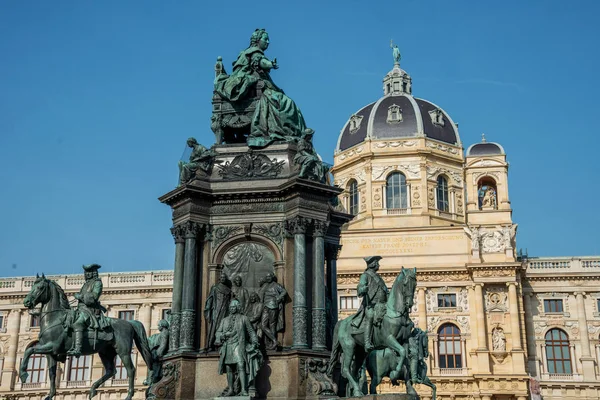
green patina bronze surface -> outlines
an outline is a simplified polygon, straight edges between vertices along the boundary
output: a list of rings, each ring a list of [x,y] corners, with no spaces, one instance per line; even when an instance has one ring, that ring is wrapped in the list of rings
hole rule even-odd
[[[234,108],[247,108],[242,106],[252,100],[253,104],[249,107],[255,109],[250,117],[250,127],[247,139],[247,144],[252,147],[264,147],[276,140],[297,141],[307,126],[300,110],[292,99],[285,94],[283,90],[276,85],[271,78],[270,71],[279,67],[276,59],[270,60],[264,54],[269,45],[269,34],[263,29],[257,29],[251,36],[249,47],[241,51],[233,65],[233,70],[230,76],[226,74],[219,59],[217,63],[217,75],[215,79],[215,92],[223,99],[231,103]],[[219,114],[213,114],[213,130],[219,130],[220,118]],[[226,136],[217,139],[227,143],[230,139]],[[244,121],[243,116],[239,118],[240,124]],[[235,127],[235,122],[230,127]]]

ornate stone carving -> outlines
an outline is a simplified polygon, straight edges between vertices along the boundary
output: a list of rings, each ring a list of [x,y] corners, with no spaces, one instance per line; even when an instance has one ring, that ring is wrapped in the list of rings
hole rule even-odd
[[[281,249],[283,242],[284,237],[283,234],[283,223],[273,223],[271,224],[265,224],[253,225],[253,230],[258,233],[269,238]]]
[[[361,123],[364,117],[360,115],[355,114],[350,117],[349,126],[349,130],[350,134],[354,134],[355,133],[360,129]]]
[[[469,317],[467,316],[457,316],[456,319],[461,329],[462,334],[463,333],[470,333],[470,324]]]
[[[497,181],[499,178],[499,173],[494,171],[486,171],[484,172],[474,173],[473,176],[473,184],[477,184],[479,178],[487,175],[488,176],[492,176],[496,178]]]
[[[437,272],[432,274],[421,274],[417,275],[417,281],[422,282],[430,282],[451,281],[466,281],[470,280],[470,275],[467,273],[454,272],[448,273]]]
[[[376,208],[382,208],[382,198],[380,192],[381,192],[380,188],[376,187],[374,190],[373,203],[373,207]]]
[[[435,178],[439,174],[445,174],[451,177],[455,184],[461,185],[462,181],[462,176],[459,172],[451,170],[447,168],[437,166],[433,166],[427,165],[427,179],[431,180]]]
[[[402,109],[401,109],[398,105],[394,104],[390,106],[389,105],[388,110],[387,118],[386,122],[389,124],[397,124],[403,121]]]
[[[172,399],[176,398],[176,386],[180,376],[180,369],[181,365],[180,362],[174,361],[167,361],[163,366],[163,377],[158,383],[152,386],[151,392],[147,394],[146,398],[147,400]]]
[[[191,310],[185,310],[181,312],[180,333],[180,348],[193,348],[194,343],[195,323],[195,312]]]
[[[435,207],[435,196],[434,189],[433,187],[429,187],[428,190],[428,206],[430,209],[434,209]]]
[[[421,198],[420,190],[420,186],[414,186],[414,187],[412,190],[412,206],[417,207],[419,207],[421,204],[420,196]]]
[[[500,311],[504,312],[508,311],[508,299],[506,291],[506,287],[498,287],[494,286],[492,287],[486,287],[484,296],[485,302],[485,309],[488,311]]]
[[[388,141],[374,142],[374,147],[381,148],[392,147],[390,148],[405,147],[411,147],[416,145],[418,141],[412,140],[407,140],[403,141]]]
[[[237,156],[230,162],[228,161],[221,165],[217,165],[219,175],[226,179],[243,179],[266,178],[273,178],[278,176],[281,172],[285,164],[285,160],[278,160],[275,158],[271,159],[264,154],[256,153],[250,150],[248,152]]]
[[[456,294],[456,307],[451,308],[453,312],[465,312],[469,311],[468,294],[468,290],[464,288],[449,287],[445,286],[446,287],[426,289],[426,309],[428,313],[438,312],[437,299],[438,294],[445,293]],[[415,303],[416,305],[416,298]]]
[[[350,158],[361,153],[363,153],[362,152],[364,148],[363,146],[359,146],[357,147],[347,151],[340,155],[340,160],[342,161],[348,158]]]
[[[293,307],[292,313],[293,323],[293,343],[302,343],[306,341],[307,333],[308,332],[307,325],[308,314],[306,307]]]
[[[301,216],[297,216],[287,221],[286,222],[286,229],[291,235],[300,234],[305,234],[310,224],[310,220],[307,219]]]
[[[435,125],[443,127],[445,125],[445,121],[443,112],[439,109],[435,109],[435,110],[428,111],[431,118],[432,123]]]
[[[326,311],[323,309],[313,309],[312,314],[313,322],[312,320],[313,328],[312,332],[313,338],[313,347],[322,348],[326,348]]]
[[[456,209],[458,214],[463,214],[464,209],[463,208],[463,202],[462,193],[458,192],[457,194],[456,192]]]
[[[310,358],[303,364],[306,369],[305,375],[307,380],[307,395],[312,396],[336,396],[337,390],[337,386],[326,373],[328,364],[326,360],[314,358]]]
[[[430,332],[435,332],[436,329],[440,321],[440,317],[439,316],[435,316],[433,317],[427,317],[427,330]]]
[[[459,154],[459,150],[449,146],[445,146],[445,145],[427,141],[426,146],[432,149],[456,155],[457,154]]]
[[[314,220],[313,223],[313,236],[325,236],[326,233],[329,225],[329,221]]]
[[[173,226],[170,230],[175,241],[175,243],[180,243],[184,242],[185,238],[184,239],[185,234],[185,230],[182,224],[178,224],[178,225]]]
[[[204,225],[193,221],[187,221],[182,224],[182,228],[184,232],[184,236],[186,239],[191,238],[195,238],[199,235],[202,230],[203,226]]]
[[[492,331],[492,350],[496,352],[505,352],[506,350],[506,340],[503,329],[499,327],[495,327]]]
[[[481,245],[483,253],[494,253],[503,252],[505,249],[505,242],[503,234],[501,230],[494,230],[492,231],[484,231],[481,235]]]
[[[214,228],[212,232],[213,240],[213,248],[217,249],[216,248],[230,237],[240,232],[244,228],[241,226],[219,226]]]
[[[277,202],[267,202],[263,203],[255,202],[250,203],[226,204],[217,204],[211,208],[211,214],[243,214],[252,213],[275,212],[282,212],[284,208],[283,203]]]
[[[408,179],[420,179],[420,166],[417,162],[413,164],[403,164],[384,166],[374,166],[372,170],[372,180],[379,180],[384,179],[386,174],[393,171],[399,171],[405,174]]]

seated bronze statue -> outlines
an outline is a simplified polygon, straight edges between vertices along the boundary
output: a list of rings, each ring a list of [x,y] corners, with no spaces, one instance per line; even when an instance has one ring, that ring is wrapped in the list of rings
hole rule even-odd
[[[263,29],[257,29],[251,36],[249,47],[241,52],[234,63],[231,75],[227,75],[220,56],[216,61],[213,102],[212,129],[216,136],[217,144],[246,143],[251,147],[262,148],[275,141],[289,141],[296,142],[306,128],[303,115],[292,99],[287,96],[271,79],[270,70],[279,68],[276,59],[270,60],[263,54],[269,45],[269,34]]]

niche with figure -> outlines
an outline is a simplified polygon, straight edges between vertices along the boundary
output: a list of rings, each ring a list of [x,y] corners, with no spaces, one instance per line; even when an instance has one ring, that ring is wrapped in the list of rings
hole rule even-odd
[[[493,179],[488,177],[484,177],[479,181],[478,186],[478,208],[481,210],[493,210],[497,209],[497,190],[496,183]]]
[[[244,242],[232,246],[225,254],[223,258],[223,270],[231,280],[238,276],[242,279],[243,285],[249,292],[259,292],[261,280],[269,273],[274,272],[274,265],[275,257],[272,251],[268,247],[263,244],[255,242]]]

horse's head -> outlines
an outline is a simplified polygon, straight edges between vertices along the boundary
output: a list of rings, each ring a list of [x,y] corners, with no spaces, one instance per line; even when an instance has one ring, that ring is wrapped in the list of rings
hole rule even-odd
[[[50,282],[43,273],[41,276],[37,275],[34,283],[31,289],[24,299],[23,303],[26,308],[32,309],[39,304],[45,304],[49,302],[51,297],[51,294],[49,288]]]
[[[393,301],[394,303],[393,309],[397,312],[407,315],[412,307],[414,302],[414,293],[416,289],[416,268],[410,269],[406,269],[402,267],[401,271],[396,278],[392,287],[391,293],[388,301]]]

